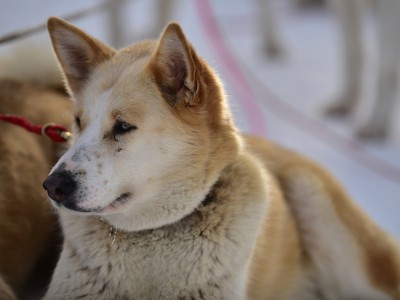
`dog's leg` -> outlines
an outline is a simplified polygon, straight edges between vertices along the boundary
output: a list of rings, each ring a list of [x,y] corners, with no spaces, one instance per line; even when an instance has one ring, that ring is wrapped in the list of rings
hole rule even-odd
[[[341,93],[338,100],[329,106],[326,110],[326,115],[338,116],[347,115],[353,112],[359,98],[362,82],[363,51],[362,42],[362,20],[361,15],[363,6],[360,0],[335,0],[333,3],[338,13],[343,47],[343,72],[343,85]]]
[[[261,31],[263,35],[263,40],[264,40],[263,44],[267,53],[268,57],[274,58],[278,57],[282,55],[284,51],[283,50],[282,43],[279,36],[279,30],[276,18],[275,20],[276,13],[273,8],[271,0],[258,0],[258,6],[261,12]]]
[[[280,180],[286,196],[298,225],[305,250],[312,262],[315,269],[315,278],[321,294],[326,300],[353,299],[375,300],[382,299],[400,299],[400,268],[398,250],[394,242],[365,216],[362,211],[353,204],[338,184],[334,182],[332,178],[315,168],[308,168],[304,166],[287,166],[286,170],[281,173]]]
[[[155,17],[155,24],[153,35],[155,37],[157,37],[167,24],[174,17],[173,14],[176,3],[176,0],[158,0],[157,7],[157,14]]]
[[[110,27],[110,39],[112,46],[119,48],[120,47],[125,46],[126,39],[124,29],[125,28],[124,23],[124,13],[123,13],[126,8],[126,1],[124,0],[111,1],[105,0],[110,3],[110,7],[108,10],[108,16]]]
[[[377,91],[373,104],[371,112],[366,122],[358,131],[358,136],[362,138],[372,138],[385,137],[388,133],[393,108],[397,93],[399,81],[400,43],[400,1],[396,0],[387,0],[383,1],[377,1],[379,28],[378,33],[380,50],[379,59],[380,59],[378,72]]]

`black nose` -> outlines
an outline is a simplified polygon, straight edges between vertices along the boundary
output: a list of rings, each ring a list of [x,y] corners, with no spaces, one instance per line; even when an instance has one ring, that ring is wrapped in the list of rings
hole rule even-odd
[[[71,199],[77,188],[77,184],[73,177],[71,172],[63,170],[64,171],[57,171],[47,177],[43,184],[44,189],[47,191],[49,197],[58,203]]]

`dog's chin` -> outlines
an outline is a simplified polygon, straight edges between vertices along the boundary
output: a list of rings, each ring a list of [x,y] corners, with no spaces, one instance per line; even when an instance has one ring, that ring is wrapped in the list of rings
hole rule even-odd
[[[69,213],[83,215],[103,215],[116,213],[124,210],[128,203],[131,198],[132,194],[130,193],[123,193],[109,204],[104,207],[96,207],[92,208],[82,207],[77,204],[77,202],[73,201],[63,202],[59,203],[50,198],[53,207],[59,210],[65,211]]]

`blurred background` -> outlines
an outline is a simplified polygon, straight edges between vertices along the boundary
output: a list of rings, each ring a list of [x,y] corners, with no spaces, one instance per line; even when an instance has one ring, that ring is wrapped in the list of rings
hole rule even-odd
[[[17,44],[22,42],[19,36],[29,29],[39,29],[46,21],[49,16],[72,17],[70,21],[92,35],[117,47],[124,46],[143,39],[157,37],[167,20],[176,20],[181,24],[187,36],[202,57],[214,67],[222,78],[237,125],[242,131],[254,133],[298,151],[329,169],[345,187],[354,200],[379,224],[388,231],[400,238],[400,121],[396,117],[400,111],[398,100],[391,107],[393,121],[387,135],[366,139],[356,139],[358,126],[374,109],[379,71],[380,44],[379,15],[376,2],[364,0],[138,0],[103,1],[95,0],[78,1],[56,0],[2,0],[0,4],[0,55],[10,55]],[[346,86],[352,79],[355,75],[359,81],[356,89],[357,107],[352,115],[345,119],[326,118],[326,110],[346,93]],[[51,49],[46,31],[28,35],[28,40]],[[343,15],[343,5],[346,1],[357,5],[351,17]],[[352,50],[349,61],[348,44],[353,42],[357,48]],[[392,64],[395,70],[400,62],[400,58]],[[345,17],[352,22],[344,26]],[[49,60],[54,58],[49,50]],[[352,62],[359,62],[354,68]],[[348,74],[354,71],[360,74]]]

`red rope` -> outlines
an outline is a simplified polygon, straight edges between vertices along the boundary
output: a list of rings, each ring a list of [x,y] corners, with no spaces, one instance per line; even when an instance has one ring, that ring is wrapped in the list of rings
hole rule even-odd
[[[11,115],[7,114],[0,114],[0,120],[25,128],[27,131],[35,133],[41,135],[49,137],[53,142],[65,142],[71,137],[71,133],[64,127],[60,125],[50,123],[43,125],[35,125],[30,123],[24,118],[20,116]]]

